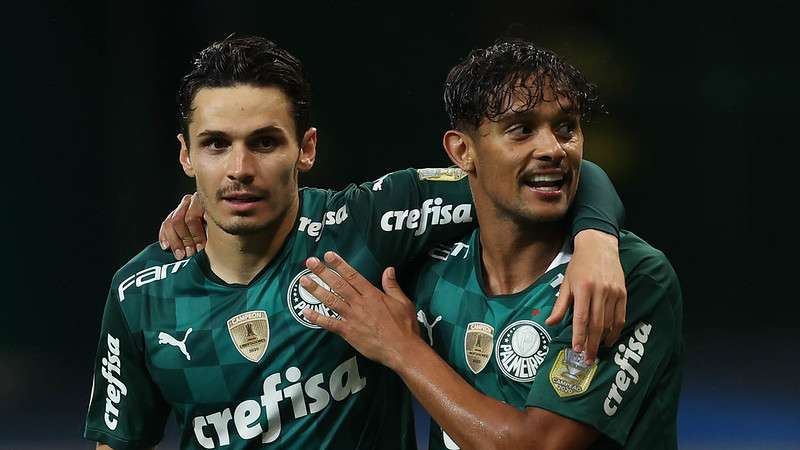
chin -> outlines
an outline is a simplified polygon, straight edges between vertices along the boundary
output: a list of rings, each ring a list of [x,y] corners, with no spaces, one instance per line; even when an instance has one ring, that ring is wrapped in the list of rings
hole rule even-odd
[[[253,217],[244,218],[240,217],[230,219],[224,222],[217,222],[217,225],[224,231],[229,234],[243,236],[250,235],[262,232],[268,229],[270,225],[270,222],[265,220],[258,220]]]

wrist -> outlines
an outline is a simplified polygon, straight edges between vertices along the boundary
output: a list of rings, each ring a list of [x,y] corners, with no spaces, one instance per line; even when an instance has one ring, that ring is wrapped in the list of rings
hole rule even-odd
[[[600,245],[613,246],[614,248],[618,247],[618,237],[600,230],[592,229],[584,229],[577,233],[574,238],[573,242],[576,249],[583,246]]]
[[[401,376],[403,371],[409,368],[411,362],[420,357],[420,353],[431,349],[418,335],[411,335],[398,342],[394,351],[384,364]]]

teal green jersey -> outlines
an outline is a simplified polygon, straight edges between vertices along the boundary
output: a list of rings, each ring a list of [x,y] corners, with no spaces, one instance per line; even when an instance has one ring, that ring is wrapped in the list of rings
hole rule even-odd
[[[585,366],[581,355],[571,351],[572,314],[556,326],[547,326],[544,322],[551,312],[571,256],[565,248],[536,282],[523,291],[512,295],[490,296],[485,294],[482,277],[479,229],[467,237],[450,245],[440,246],[431,251],[413,286],[423,338],[466,380],[480,392],[518,408],[539,407],[591,425],[604,435],[592,448],[676,449],[676,418],[683,356],[681,294],[675,273],[664,255],[631,233],[622,231],[620,238],[620,256],[626,278],[628,297],[626,325],[617,347],[600,350],[597,365]],[[458,445],[438,425],[431,421],[429,441],[431,449],[457,449]]]
[[[85,436],[119,450],[149,447],[160,441],[168,414],[173,411],[181,431],[181,449],[231,448],[335,449],[408,448],[415,442],[401,383],[389,370],[364,358],[339,337],[316,327],[301,314],[306,307],[331,317],[337,315],[299,286],[299,279],[310,272],[304,268],[305,259],[333,249],[372,282],[378,284],[383,268],[409,261],[430,245],[463,235],[476,225],[466,175],[453,168],[398,171],[361,186],[352,185],[342,191],[301,189],[300,210],[292,232],[278,254],[249,285],[228,285],[212,273],[205,253],[179,262],[152,244],[115,274],[104,312]],[[589,217],[586,227],[615,231],[622,212],[612,188],[606,189],[611,208],[587,208],[588,214],[576,212],[576,219]]]

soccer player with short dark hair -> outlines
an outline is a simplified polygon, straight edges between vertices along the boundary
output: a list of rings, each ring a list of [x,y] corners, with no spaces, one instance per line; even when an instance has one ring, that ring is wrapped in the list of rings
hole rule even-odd
[[[385,293],[374,287],[333,251],[323,259],[342,276],[337,278],[318,258],[310,258],[306,265],[339,295],[333,296],[308,279],[301,280],[305,288],[341,315],[338,321],[307,311],[311,321],[344,337],[363,354],[394,369],[431,415],[430,449],[677,449],[676,418],[683,362],[682,297],[676,274],[664,255],[627,230],[620,233],[620,258],[624,269],[629,299],[624,329],[617,344],[600,352],[597,363],[572,350],[572,312],[565,322],[546,318],[554,307],[572,254],[566,213],[576,197],[584,143],[581,120],[589,115],[595,99],[594,89],[576,69],[551,52],[514,39],[476,50],[450,71],[445,88],[445,102],[453,128],[443,137],[449,157],[468,175],[480,227],[459,240],[432,250],[409,289],[416,302],[416,311],[395,280],[392,268],[382,275]],[[423,324],[420,338],[414,319]]]
[[[377,282],[384,267],[413,259],[431,245],[461,236],[475,226],[476,219],[466,178],[459,169],[406,169],[340,192],[310,188],[298,189],[298,174],[312,169],[316,153],[317,133],[308,120],[310,91],[300,60],[263,38],[234,38],[218,42],[199,53],[179,92],[180,162],[186,174],[194,178],[208,218],[208,239],[204,250],[187,249],[190,258],[176,261],[156,244],[148,246],[115,274],[105,307],[85,435],[101,448],[128,449],[152,448],[160,441],[168,414],[174,412],[181,434],[181,448],[385,449],[414,447],[413,437],[399,379],[386,368],[359,355],[347,342],[309,321],[306,310],[335,319],[338,315],[303,288],[299,280],[312,273],[304,267],[305,258],[333,250],[344,256],[368,279]],[[584,244],[588,266],[616,256],[616,250],[597,253],[588,242],[605,233],[587,229],[596,227],[614,234],[622,209],[609,182],[598,168],[591,167],[601,191],[583,192],[574,222]],[[593,275],[575,272],[576,279]]]

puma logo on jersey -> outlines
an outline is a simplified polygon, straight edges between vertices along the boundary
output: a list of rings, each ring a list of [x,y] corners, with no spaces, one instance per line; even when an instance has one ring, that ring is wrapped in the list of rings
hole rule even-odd
[[[393,231],[398,231],[404,229],[412,229],[416,230],[414,234],[416,236],[422,235],[428,228],[429,222],[431,226],[453,223],[461,223],[472,222],[473,219],[471,215],[472,208],[472,204],[462,204],[458,205],[444,204],[442,198],[438,197],[434,199],[427,199],[423,201],[421,209],[402,210],[394,211],[388,211],[382,215],[380,222],[381,229],[388,232]]]
[[[158,344],[166,344],[177,347],[186,357],[187,360],[191,360],[191,357],[186,347],[186,342],[188,335],[192,332],[192,328],[188,328],[184,336],[183,340],[179,341],[172,336],[164,332],[160,332],[158,336]]]
[[[623,400],[622,394],[624,394],[632,383],[637,384],[639,380],[639,375],[637,369],[633,366],[632,362],[639,364],[645,353],[645,345],[648,341],[652,326],[641,321],[636,327],[633,336],[629,337],[628,345],[622,344],[618,345],[618,351],[614,356],[614,361],[620,369],[615,376],[607,397],[604,402],[604,411],[607,416],[613,416],[617,411],[619,406]]]
[[[457,257],[463,252],[462,259],[466,259],[469,254],[469,250],[470,246],[461,242],[456,242],[455,244],[449,245],[440,245],[431,249],[428,254],[433,258],[445,261],[451,256]]]
[[[382,190],[382,184],[385,179],[388,175],[388,174],[381,177],[374,182],[371,190],[376,192]]]
[[[419,310],[417,314],[417,320],[426,328],[429,339],[430,346],[433,346],[433,339],[432,330],[435,325],[442,319],[442,316],[438,316],[434,319],[433,323],[429,323],[426,315],[424,311]]]

